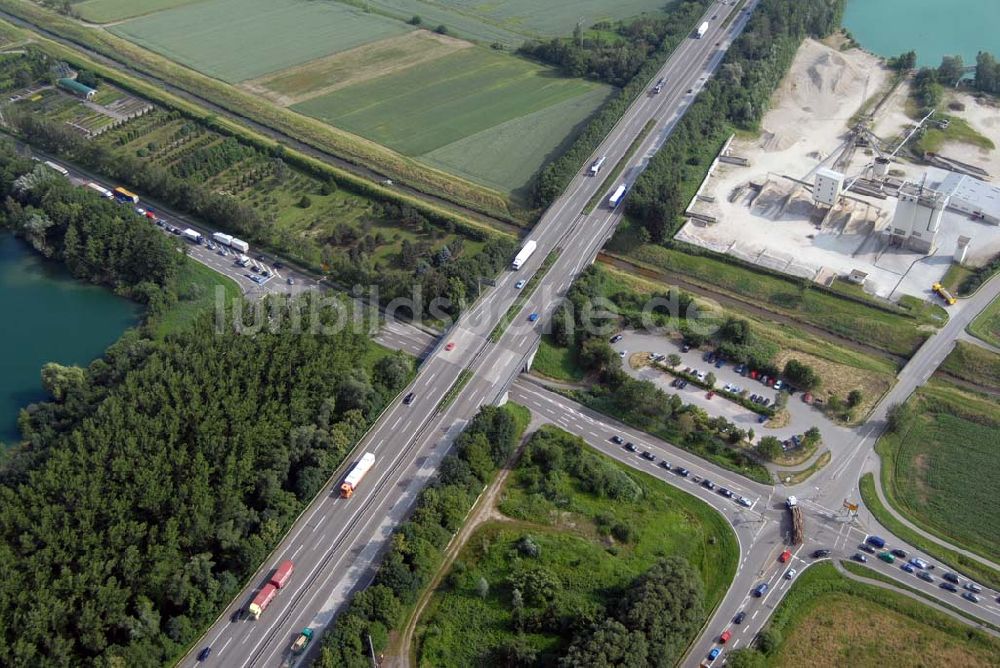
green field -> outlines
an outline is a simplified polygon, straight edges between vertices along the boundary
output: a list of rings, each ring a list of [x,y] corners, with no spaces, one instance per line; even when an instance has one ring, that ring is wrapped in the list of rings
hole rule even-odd
[[[968,328],[971,333],[982,340],[995,346],[1000,347],[1000,298],[997,298],[970,324]]]
[[[952,617],[901,594],[848,579],[838,574],[832,564],[822,563],[811,567],[798,577],[787,595],[775,611],[762,639],[765,645],[770,644],[764,665],[783,668],[796,666],[825,667],[890,665],[900,668],[914,668],[930,666],[994,666],[1000,664],[1000,641]]]
[[[932,385],[920,389],[908,404],[911,414],[899,433],[888,433],[880,439],[877,449],[883,458],[883,487],[894,507],[921,527],[988,558],[995,558],[1000,552],[1000,514],[983,511],[995,506],[1000,494],[1000,405],[990,400],[944,386]]]
[[[411,156],[423,155],[474,134],[574,98],[608,88],[591,82],[560,77],[554,69],[484,49],[462,51],[404,71],[364,82],[294,105],[293,109],[315,117]]]
[[[189,258],[184,264],[178,275],[177,284],[178,300],[151,324],[156,335],[160,337],[185,329],[200,316],[216,307],[216,287],[222,286],[227,307],[234,299],[242,296],[242,291],[235,281],[194,260]]]
[[[111,32],[208,75],[233,83],[258,76],[411,30],[406,24],[338,2],[314,2],[307,0],[206,0],[130,20],[110,28]]]
[[[74,5],[74,9],[79,12],[83,19],[92,22],[101,24],[126,19],[201,1],[202,0],[87,0]]]
[[[609,96],[611,90],[603,86],[535,112],[506,122],[451,143],[421,156],[419,160],[449,172],[502,191],[523,194],[537,172],[550,161],[562,154],[573,141],[591,116]]]
[[[549,573],[557,585],[551,608],[568,622],[579,615],[600,617],[614,606],[616,595],[663,556],[683,556],[702,577],[705,592],[704,607],[706,615],[721,598],[735,573],[738,551],[735,536],[724,518],[706,505],[659,480],[597,454],[578,439],[550,426],[535,436],[548,447],[569,448],[579,455],[566,454],[566,467],[571,456],[593,462],[588,470],[612,471],[625,476],[641,490],[639,498],[613,500],[586,490],[578,478],[566,471],[550,471],[543,491],[538,491],[539,468],[524,457],[508,481],[498,510],[509,520],[488,522],[470,537],[442,588],[436,591],[419,622],[419,666],[449,666],[500,665],[490,661],[490,653],[504,641],[513,638],[509,577],[525,568]],[[554,658],[568,645],[572,630],[530,629],[521,637],[539,653],[537,665],[555,665]],[[526,535],[539,547],[538,557],[524,558],[513,546]],[[474,587],[481,577],[489,583],[489,594],[482,598]],[[536,614],[528,600],[528,614]]]
[[[959,378],[984,387],[1000,390],[1000,355],[984,348],[976,344],[957,340],[955,346],[941,365],[941,369]],[[1000,314],[992,313],[988,310],[982,315],[989,315],[996,318]]]

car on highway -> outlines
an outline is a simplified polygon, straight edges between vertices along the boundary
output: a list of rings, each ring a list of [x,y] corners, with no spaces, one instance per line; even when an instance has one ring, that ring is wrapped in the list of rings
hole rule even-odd
[[[744,620],[747,614],[743,611],[739,611],[733,619],[733,623],[737,624],[741,624]]]
[[[515,284],[515,289],[519,289],[523,288],[527,281],[523,279],[518,281]]]
[[[637,448],[635,444],[634,443],[629,441],[625,443],[625,444],[624,448],[631,452],[637,452]]]
[[[641,456],[645,459],[649,460],[650,461],[655,461],[656,458],[654,454],[647,450],[643,452]]]
[[[451,351],[455,349],[456,344],[453,342],[449,342],[445,347],[446,352],[447,351]]]
[[[728,629],[721,633],[718,641],[722,644],[725,644],[731,637],[732,633]]]
[[[413,392],[409,392],[404,398],[403,403],[406,405],[410,405],[414,401],[415,395]]]
[[[887,551],[884,551],[878,554],[879,559],[880,559],[887,563],[892,564],[895,562],[895,557],[892,553]]]
[[[964,589],[974,593],[982,593],[982,587],[975,583],[970,582],[964,585]]]
[[[675,473],[676,473],[683,477],[688,477],[690,473],[688,469],[681,467],[679,467],[675,469]]]
[[[926,571],[922,570],[917,572],[917,577],[927,582],[933,582],[934,580],[932,575]]]
[[[768,591],[769,585],[765,582],[761,582],[753,591],[753,595],[756,597],[760,597],[764,595]]]
[[[537,321],[539,317],[538,313],[531,313],[528,317],[528,322],[533,322]]]
[[[715,483],[708,479],[705,479],[701,484],[710,490],[714,490],[716,486]]]
[[[203,662],[207,660],[211,654],[211,647],[205,647],[198,653],[197,658],[198,662]]]
[[[710,661],[714,661],[719,655],[721,653],[721,649],[719,648],[714,648],[709,652],[708,657]]]
[[[914,573],[915,569],[911,564],[907,562],[903,562],[900,567],[904,572],[910,573]]]
[[[943,589],[953,592],[957,592],[959,587],[950,582],[942,582],[939,586]]]
[[[624,441],[622,437],[618,435],[615,435],[610,438],[611,442],[615,443],[616,444],[621,445],[625,442]]]
[[[778,559],[780,563],[785,563],[789,561],[792,555],[791,550],[787,549],[780,554]]]
[[[737,501],[740,505],[748,508],[752,507],[753,504],[751,500],[744,496],[740,496]]]
[[[907,551],[897,548],[891,550],[891,553],[898,558],[903,559],[907,558]]]
[[[667,470],[671,470],[671,465],[668,461],[664,460],[662,460],[659,464],[659,466]]]
[[[910,559],[909,563],[916,568],[921,569],[928,569],[928,563],[921,559],[916,557]]]
[[[947,581],[956,584],[960,583],[959,577],[955,574],[950,572],[946,572],[941,576]]]
[[[789,580],[793,579],[797,573],[797,569],[791,568],[786,572],[784,577]]]
[[[852,559],[860,563],[867,563],[867,556],[857,551],[852,557]]]
[[[815,559],[827,557],[831,555],[831,550],[827,549],[819,549],[812,552],[812,557]]]
[[[980,597],[975,594],[971,592],[963,592],[962,597],[967,600],[974,603],[980,603]]]
[[[731,491],[726,488],[722,487],[718,490],[719,493],[727,498],[733,498],[734,494],[735,493]]]
[[[230,618],[231,623],[234,623],[240,620],[240,616],[241,610],[237,608],[232,614]]]
[[[873,554],[876,552],[875,548],[870,545],[866,543],[864,543],[857,546],[862,550],[868,553]]]

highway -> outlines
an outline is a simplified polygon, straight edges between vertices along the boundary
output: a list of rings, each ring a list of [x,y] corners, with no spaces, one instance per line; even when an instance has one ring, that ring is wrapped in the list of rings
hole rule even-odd
[[[480,405],[497,401],[524,367],[536,348],[543,322],[579,272],[591,263],[622,215],[602,205],[588,216],[581,213],[604,179],[585,176],[582,171],[544,215],[530,235],[539,248],[519,272],[506,271],[442,338],[426,357],[415,380],[403,393],[414,392],[413,405],[391,404],[363,440],[352,457],[296,521],[291,530],[246,587],[180,664],[196,665],[195,655],[205,646],[213,649],[204,665],[237,667],[285,665],[312,658],[317,642],[301,657],[290,657],[289,644],[303,627],[325,628],[354,589],[369,581],[376,558],[453,441]],[[624,171],[622,181],[631,184],[721,60],[732,39],[743,27],[749,14],[742,14],[724,30],[720,27],[732,7],[718,3],[710,7],[702,20],[710,20],[710,29],[703,39],[685,38],[654,78],[664,77],[667,83],[660,95],[643,95],[630,107],[590,160],[605,154],[609,168],[617,162],[651,119],[656,123]],[[247,605],[277,563],[292,558],[296,567],[290,581],[258,621],[230,621],[233,612]],[[560,254],[497,344],[489,340],[490,332],[519,295],[513,283],[536,272],[548,254],[559,247]],[[376,465],[350,500],[340,499],[335,492],[343,475],[363,451],[376,454]],[[441,401],[460,377],[469,378],[446,407]],[[528,323],[528,313],[542,314],[538,322]],[[446,350],[446,343],[454,343],[454,350]]]

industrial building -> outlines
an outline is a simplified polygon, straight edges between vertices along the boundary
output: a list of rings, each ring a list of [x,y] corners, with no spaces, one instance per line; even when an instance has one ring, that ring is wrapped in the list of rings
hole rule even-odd
[[[1000,187],[963,174],[950,172],[938,186],[937,190],[949,197],[948,207],[993,225],[1000,225]]]
[[[890,227],[890,244],[908,248],[917,252],[928,254],[934,251],[936,238],[940,225],[942,215],[950,200],[947,195],[920,185],[906,183],[899,189],[898,202]]]
[[[842,191],[844,179],[844,174],[825,168],[821,168],[816,171],[813,193],[814,202],[831,206],[835,206]]]

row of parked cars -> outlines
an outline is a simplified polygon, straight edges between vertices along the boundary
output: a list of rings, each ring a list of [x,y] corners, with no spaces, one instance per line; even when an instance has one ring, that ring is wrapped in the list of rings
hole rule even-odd
[[[935,569],[935,565],[917,557],[910,558],[905,550],[898,548],[890,549],[886,548],[884,539],[878,536],[869,536],[859,547],[859,551],[854,554],[853,560],[863,563],[867,562],[867,558],[864,553],[877,554],[879,559],[889,564],[894,564],[897,559],[903,560],[900,566],[901,570],[915,575],[926,582],[931,583],[935,582],[934,576],[929,572]],[[959,592],[959,585],[963,590],[961,596],[972,603],[979,603],[981,599],[982,587],[973,581],[963,582],[957,574],[950,572],[942,572],[941,577],[940,588],[955,593]]]
[[[680,476],[691,480],[732,500],[745,507],[753,507],[753,502],[749,499],[723,487],[717,487],[713,481],[696,474],[692,475],[689,469],[679,466],[673,466],[668,460],[660,460],[659,466]],[[620,435],[615,435],[610,438],[611,442],[622,446],[630,452],[639,454],[643,458],[651,462],[657,462],[656,456],[648,450],[643,450],[640,454],[638,446],[630,441],[625,441]]]

